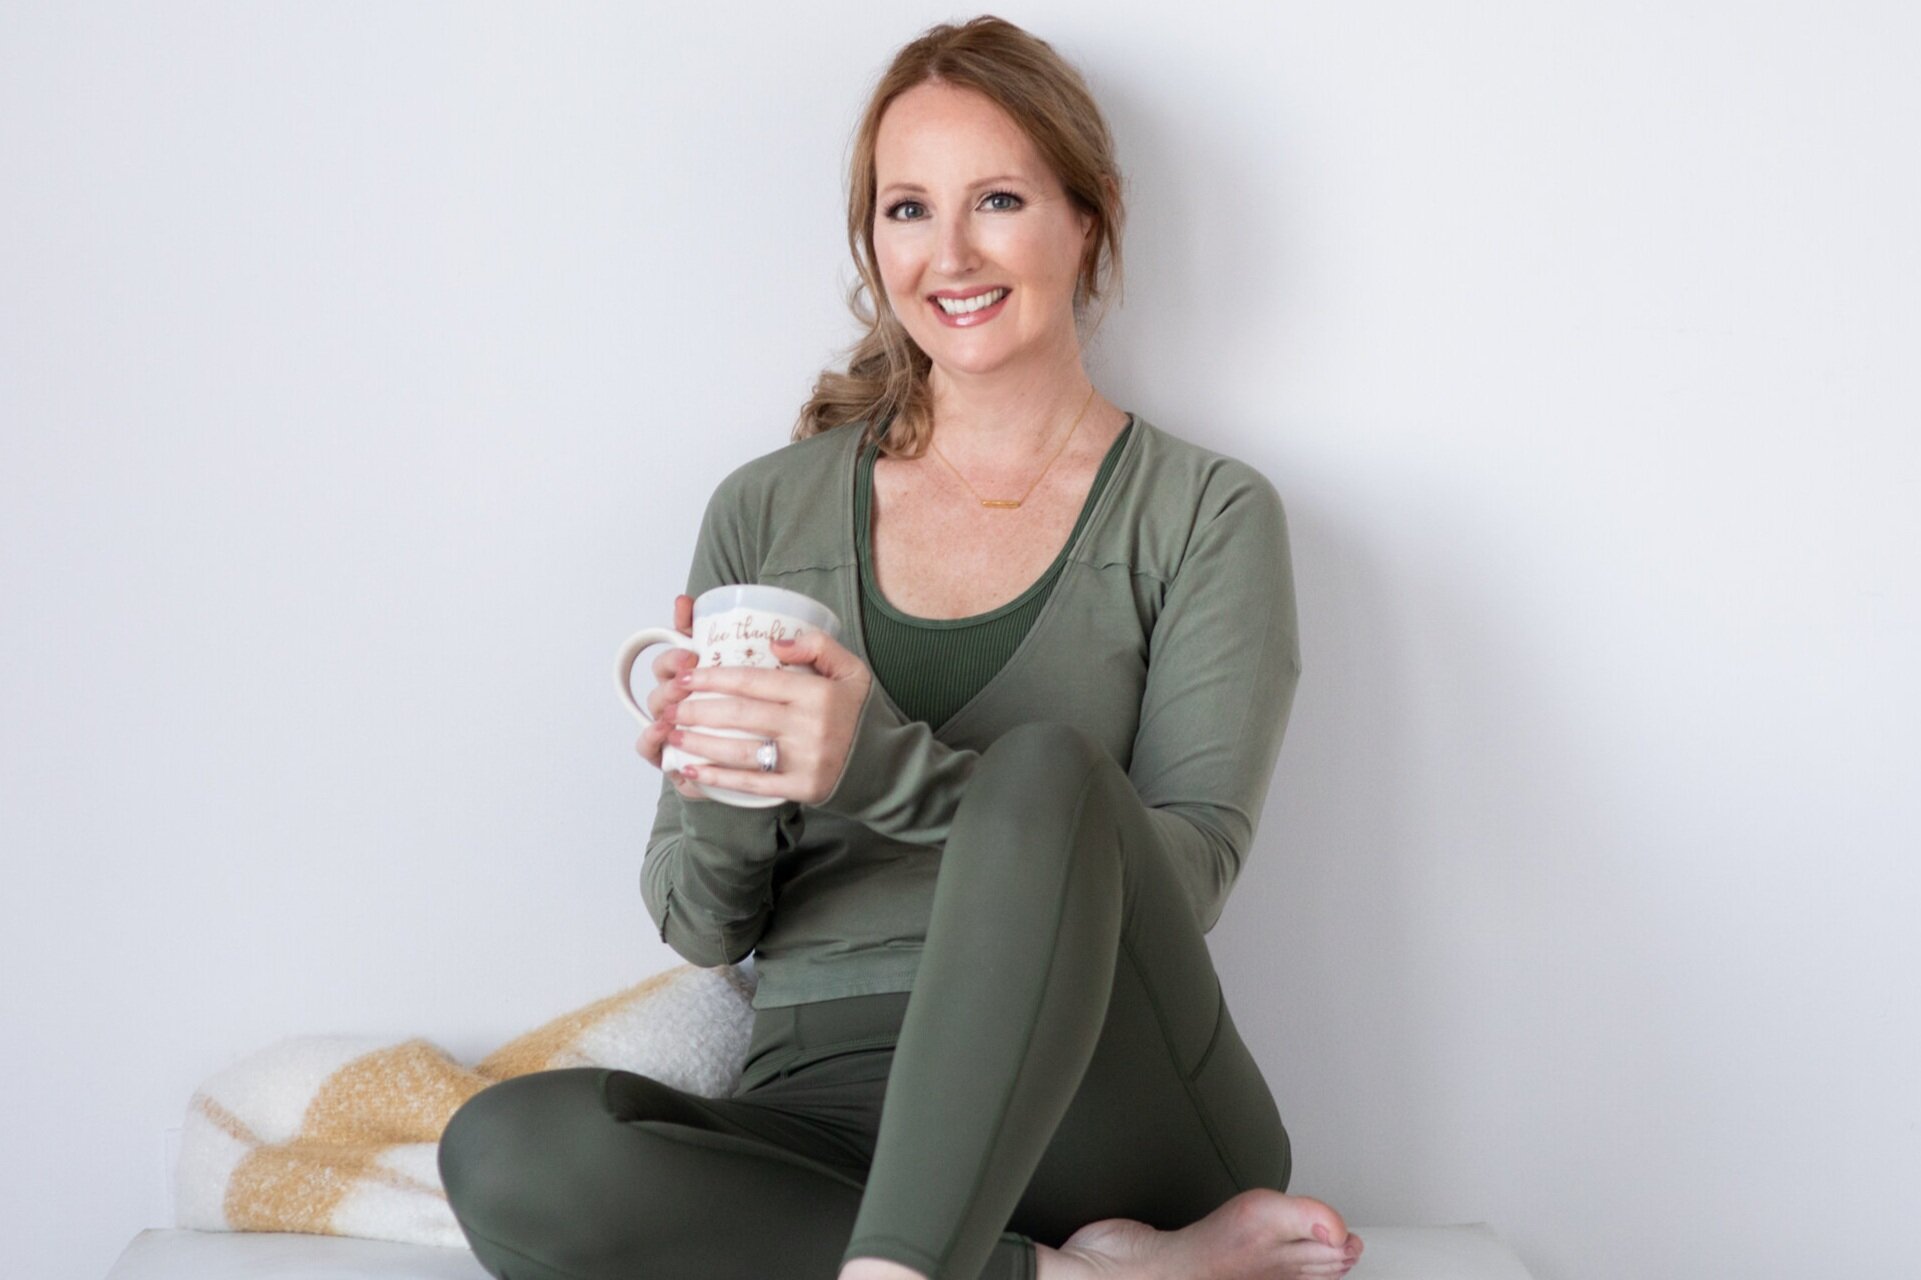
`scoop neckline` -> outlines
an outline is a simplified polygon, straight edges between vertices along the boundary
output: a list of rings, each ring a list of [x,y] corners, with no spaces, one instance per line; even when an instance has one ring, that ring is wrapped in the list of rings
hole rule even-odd
[[[873,573],[872,518],[872,463],[878,451],[878,440],[867,445],[860,454],[861,481],[866,485],[867,518],[857,530],[860,541],[856,549],[860,579],[865,592],[864,603],[871,603],[877,611],[897,622],[927,630],[950,630],[988,624],[1025,606],[1058,575],[1091,519],[1107,484],[1092,486],[1069,534],[1056,557],[1029,586],[1016,597],[991,610],[957,618],[928,618],[906,613],[888,602]],[[1096,471],[1097,479],[1123,452],[1137,422],[1131,411],[1126,424],[1105,453]]]
[[[1050,624],[1060,611],[1064,593],[1057,589],[1046,597],[1012,653],[968,701],[937,726],[931,726],[934,736],[944,740],[994,699],[1013,680],[1039,644],[1051,640]],[[1142,442],[1160,434],[1150,421],[1130,412],[1130,430],[1110,481],[1103,489],[1097,506],[1080,530],[1070,557],[1088,545],[1119,500],[1120,491],[1129,484],[1137,482],[1131,470],[1148,446]],[[839,598],[849,638],[864,660],[870,651],[857,571],[842,575]],[[859,558],[852,510],[859,458],[859,435],[850,433],[841,481],[849,485],[847,516],[841,523],[843,564],[853,563]],[[903,725],[911,721],[877,679],[869,692]]]

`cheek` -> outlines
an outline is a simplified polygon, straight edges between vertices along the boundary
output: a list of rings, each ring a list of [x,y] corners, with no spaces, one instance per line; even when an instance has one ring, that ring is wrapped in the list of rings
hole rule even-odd
[[[1077,278],[1086,243],[1070,228],[1057,238],[1050,248],[1052,268],[1062,287],[1071,291]]]
[[[1040,234],[1024,231],[1020,234],[1010,234],[1005,241],[992,249],[992,257],[1031,284],[1049,287],[1057,292],[1063,288],[1071,290],[1078,264],[1079,244],[1063,238],[1051,230]]]
[[[883,235],[875,239],[875,256],[880,269],[882,285],[891,296],[899,297],[900,291],[913,289],[919,272],[917,256],[909,246],[899,243],[896,238]]]

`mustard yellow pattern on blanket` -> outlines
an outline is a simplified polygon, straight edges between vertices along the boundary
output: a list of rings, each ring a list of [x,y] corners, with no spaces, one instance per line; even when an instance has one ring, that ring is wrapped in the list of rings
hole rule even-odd
[[[209,1079],[190,1099],[175,1181],[178,1226],[202,1229],[337,1234],[456,1246],[465,1245],[437,1177],[437,1142],[449,1118],[468,1098],[497,1081],[536,1071],[591,1064],[633,1070],[702,1096],[728,1096],[737,1084],[751,1028],[752,973],[730,965],[707,969],[682,964],[519,1035],[469,1067],[422,1037],[390,1042],[341,1035],[286,1038]]]

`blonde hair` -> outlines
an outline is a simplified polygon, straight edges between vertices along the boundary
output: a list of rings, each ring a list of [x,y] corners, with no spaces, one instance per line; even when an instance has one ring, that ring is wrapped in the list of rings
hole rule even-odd
[[[867,331],[849,348],[846,370],[823,369],[792,431],[795,442],[852,421],[864,421],[863,446],[883,430],[882,449],[889,456],[920,457],[932,433],[931,361],[912,340],[888,302],[871,238],[876,204],[876,141],[883,114],[897,96],[932,81],[974,90],[997,104],[1022,128],[1061,183],[1072,206],[1095,220],[1076,280],[1073,308],[1078,325],[1090,301],[1102,301],[1093,329],[1105,315],[1110,284],[1118,297],[1122,277],[1121,244],[1125,213],[1111,133],[1081,75],[1046,42],[997,16],[983,15],[964,23],[935,25],[901,49],[876,86],[854,136],[848,186],[848,238],[860,278],[849,292],[847,304]]]

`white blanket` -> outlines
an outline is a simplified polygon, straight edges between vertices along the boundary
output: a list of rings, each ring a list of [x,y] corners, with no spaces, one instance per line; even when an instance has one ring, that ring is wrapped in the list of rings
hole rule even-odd
[[[390,1040],[331,1035],[286,1038],[214,1075],[195,1092],[187,1109],[176,1176],[176,1226],[207,1230],[302,1232],[465,1247],[438,1177],[437,1142],[454,1109],[491,1083],[528,1072],[583,1065],[620,1067],[708,1098],[730,1096],[739,1081],[752,1024],[753,971],[732,966],[705,969],[683,964],[520,1035],[468,1068],[425,1039]]]

